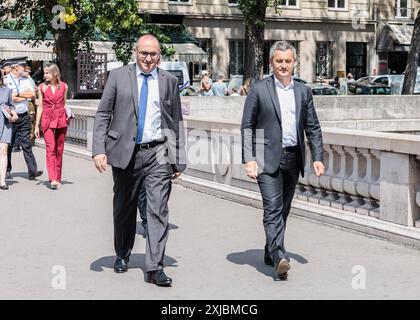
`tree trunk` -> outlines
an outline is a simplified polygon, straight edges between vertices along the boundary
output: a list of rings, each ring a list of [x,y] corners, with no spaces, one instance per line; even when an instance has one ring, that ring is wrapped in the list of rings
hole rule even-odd
[[[419,11],[416,18],[413,33],[410,50],[408,56],[407,64],[402,92],[402,94],[413,94],[416,82],[417,70],[419,65],[420,53],[420,11]]]
[[[77,65],[75,57],[74,59],[71,37],[71,31],[67,28],[59,31],[57,40],[55,41],[57,55],[58,65],[60,69],[61,73],[62,80],[68,84],[69,88],[69,98],[73,99],[77,92]]]
[[[259,21],[262,23],[247,24],[246,22],[245,29],[245,46],[244,69],[243,80],[244,84],[247,79],[251,79],[251,83],[258,79],[262,79],[263,75],[264,57],[264,32],[265,28],[264,24],[267,5],[267,1],[257,1],[256,8],[255,17],[256,17],[255,21]]]

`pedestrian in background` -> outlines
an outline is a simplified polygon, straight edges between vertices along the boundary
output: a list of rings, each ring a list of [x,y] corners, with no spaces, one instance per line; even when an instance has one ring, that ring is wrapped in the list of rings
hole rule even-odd
[[[213,95],[216,96],[226,96],[228,93],[227,87],[225,83],[224,82],[224,76],[220,74],[220,75],[217,76],[217,82],[215,82],[212,86]]]
[[[43,171],[37,169],[37,165],[35,157],[32,150],[32,146],[29,138],[32,126],[28,111],[28,99],[31,99],[35,96],[35,92],[32,87],[29,80],[23,76],[24,67],[27,63],[23,60],[18,61],[14,61],[11,67],[11,72],[4,80],[6,85],[13,91],[12,96],[18,117],[17,121],[12,124],[12,135],[11,146],[13,146],[16,139],[19,139],[23,152],[24,158],[28,168],[28,179],[33,180],[43,174]],[[7,180],[12,178],[11,174],[12,166],[11,162],[12,152],[11,148],[8,149]]]
[[[251,85],[251,81],[248,77],[248,80],[247,78],[242,86],[241,85],[240,91],[240,95],[243,96],[247,96]]]
[[[68,124],[70,120],[67,116],[65,108],[68,88],[67,84],[61,80],[60,70],[56,64],[49,64],[44,70],[44,76],[45,82],[40,85],[39,96],[40,96],[35,125],[35,134],[36,138],[40,137],[39,125],[41,124],[46,146],[46,160],[49,179],[51,189],[56,189],[61,186],[62,176],[62,162],[64,147]]]
[[[12,91],[8,87],[4,85],[3,80],[4,78],[2,73],[0,73],[0,190],[8,190],[9,188],[5,181],[7,166],[7,155],[9,144],[11,143],[12,131],[12,122],[16,121],[18,117],[16,112],[14,111],[14,107],[12,99]]]
[[[212,85],[212,80],[209,76],[209,75],[208,71],[204,70],[202,70],[201,75],[200,89],[199,94],[202,96],[212,96],[214,95],[212,89],[211,91]]]
[[[30,140],[33,147],[35,144],[35,137],[34,130],[35,132],[36,111],[37,109],[36,102],[38,94],[38,89],[34,81],[31,76],[31,68],[27,64],[24,69],[25,69],[23,76],[24,77],[28,79],[32,87],[35,92],[35,96],[33,98],[29,99],[28,100],[28,113],[30,117],[32,126],[30,136]]]

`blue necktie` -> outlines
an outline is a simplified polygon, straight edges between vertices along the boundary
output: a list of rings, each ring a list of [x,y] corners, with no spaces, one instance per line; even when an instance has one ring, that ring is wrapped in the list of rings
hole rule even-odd
[[[146,74],[142,73],[143,79],[142,88],[141,86],[141,91],[138,102],[138,118],[137,139],[136,141],[138,145],[139,144],[143,141],[142,140],[144,130],[146,114],[147,109],[148,91],[148,77],[152,74]]]

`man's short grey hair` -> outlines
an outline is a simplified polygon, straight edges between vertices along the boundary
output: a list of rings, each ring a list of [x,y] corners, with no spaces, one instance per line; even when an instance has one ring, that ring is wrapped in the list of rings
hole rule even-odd
[[[281,40],[282,41],[278,41],[273,44],[270,50],[270,60],[272,59],[275,53],[275,51],[279,50],[283,52],[285,52],[290,49],[292,51],[295,61],[297,61],[297,53],[295,48],[290,42]]]

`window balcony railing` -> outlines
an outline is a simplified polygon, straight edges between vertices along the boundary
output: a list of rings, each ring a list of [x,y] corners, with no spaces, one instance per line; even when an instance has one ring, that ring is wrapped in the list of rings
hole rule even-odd
[[[399,7],[395,7],[395,18],[409,19],[413,18],[413,14],[414,12],[413,8]]]

